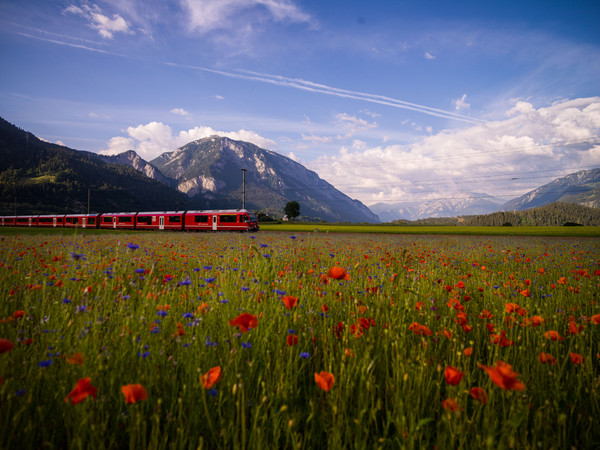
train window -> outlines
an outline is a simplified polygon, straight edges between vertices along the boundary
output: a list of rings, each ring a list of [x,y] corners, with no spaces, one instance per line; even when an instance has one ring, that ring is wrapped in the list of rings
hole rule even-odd
[[[171,223],[181,223],[181,216],[177,215],[179,216],[169,216],[168,218],[168,222]]]
[[[237,220],[237,215],[229,215],[224,214],[220,215],[220,222],[223,223],[235,223]]]
[[[41,223],[52,223],[53,221],[53,219],[51,218],[39,218],[38,222]]]
[[[87,223],[90,225],[94,225],[95,223],[95,218],[91,217],[93,218],[88,217],[87,219]]]
[[[102,220],[103,223],[112,223],[112,217],[103,217]]]
[[[151,216],[138,216],[137,219],[137,223],[141,223],[149,225],[151,224]]]
[[[19,223],[27,223],[29,219],[27,218],[18,218],[17,221]]]
[[[131,223],[132,221],[132,217],[130,216],[126,216],[122,217],[118,217],[118,222],[121,223]]]
[[[207,215],[197,215],[194,217],[195,223],[208,223],[209,221],[209,216]]]
[[[249,223],[250,221],[250,219],[248,215],[247,214],[242,216],[243,218],[243,222],[245,223]]]

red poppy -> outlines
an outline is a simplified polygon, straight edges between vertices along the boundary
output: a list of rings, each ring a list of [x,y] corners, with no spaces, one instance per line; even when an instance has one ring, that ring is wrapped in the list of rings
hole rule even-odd
[[[468,347],[463,350],[463,354],[468,357],[472,356],[474,350],[473,347]]]
[[[282,296],[282,300],[284,304],[287,309],[291,309],[296,306],[297,306],[298,298],[290,295]]]
[[[460,411],[462,411],[455,399],[449,398],[442,401],[442,407],[447,410],[451,412]]]
[[[330,278],[341,280],[350,280],[350,276],[346,270],[346,269],[336,266],[328,270],[327,275]]]
[[[297,344],[298,342],[298,336],[294,334],[288,334],[286,343],[288,347],[289,346],[293,346]]]
[[[77,352],[66,358],[66,362],[70,364],[77,365],[82,365],[83,363],[84,357],[81,352]]]
[[[510,313],[518,311],[520,308],[520,306],[518,304],[514,303],[506,303],[505,305],[505,309],[506,313],[510,314]]]
[[[64,402],[69,402],[69,399],[72,404],[77,404],[82,402],[86,398],[91,395],[95,399],[97,395],[97,387],[91,386],[91,378],[88,377],[86,378],[79,379],[74,389],[64,398]]]
[[[420,323],[414,322],[410,324],[408,329],[414,333],[416,335],[432,336],[432,332],[427,326],[419,324]]]
[[[538,358],[539,361],[544,364],[555,365],[557,364],[557,359],[556,361],[555,357],[548,353],[541,352]]]
[[[222,370],[220,366],[212,367],[206,374],[202,375],[201,380],[202,384],[205,389],[210,389],[217,383],[221,380],[222,376]]]
[[[323,371],[314,374],[315,381],[319,387],[321,389],[327,392],[332,388],[335,381],[334,375],[331,373]]]
[[[122,386],[121,390],[125,398],[126,403],[129,404],[135,403],[139,401],[146,400],[148,396],[147,392],[144,387],[140,384],[130,384]]]
[[[0,353],[5,353],[11,351],[14,347],[14,346],[13,342],[7,339],[1,338],[0,339]]]
[[[553,341],[559,340],[564,341],[564,339],[557,331],[551,330],[549,331],[548,331],[543,335],[548,339],[549,339]]]
[[[487,401],[488,397],[486,392],[483,388],[479,387],[472,387],[469,392],[472,397],[476,400],[480,401],[484,405]]]
[[[595,325],[596,325],[600,324],[600,314],[596,314],[591,317],[591,322]]]
[[[241,332],[244,333],[257,326],[258,325],[258,321],[257,317],[251,314],[247,313],[243,313],[233,320],[229,320],[230,326],[238,327]]]
[[[498,359],[495,367],[487,366],[480,364],[478,366],[487,372],[493,382],[503,389],[512,390],[525,390],[525,385],[517,378],[519,374],[513,371],[511,365]]]
[[[340,321],[337,326],[333,326],[333,331],[337,338],[340,339],[341,339],[342,335],[342,333],[345,327],[344,323]]]
[[[456,368],[452,366],[446,366],[445,368],[444,375],[446,382],[451,385],[456,386],[461,380],[464,375],[464,372],[461,372]]]
[[[573,364],[582,364],[584,361],[584,357],[580,354],[572,352],[570,352],[570,358]]]
[[[13,317],[16,319],[24,317],[25,313],[25,311],[21,310],[16,310],[15,312],[14,310]]]

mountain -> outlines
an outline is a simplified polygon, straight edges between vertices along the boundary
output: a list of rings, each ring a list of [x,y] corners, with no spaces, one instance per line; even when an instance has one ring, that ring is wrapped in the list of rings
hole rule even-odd
[[[297,201],[301,206],[300,218],[333,222],[379,222],[379,218],[362,203],[347,196],[322,179],[315,173],[289,158],[247,142],[233,140],[225,137],[213,136],[189,143],[171,152],[164,153],[149,163],[154,166],[165,176],[176,181],[177,189],[187,195],[195,203],[200,204],[202,208],[237,208],[241,206],[243,182],[242,169],[246,169],[245,176],[246,208],[257,210],[276,216],[281,216],[286,203],[290,201]]]
[[[464,193],[460,194],[452,194],[453,198],[449,198],[421,201],[417,202],[379,203],[369,207],[384,222],[390,222],[401,219],[412,221],[425,218],[436,217],[453,217],[467,215],[487,214],[498,210],[503,201],[486,194],[476,193]]]
[[[115,155],[97,155],[100,159],[109,164],[114,164],[128,166],[142,173],[148,177],[156,180],[164,184],[173,186],[173,180],[166,177],[154,166],[143,159],[133,150],[128,151]]]
[[[557,179],[549,183],[529,192],[522,196],[512,200],[503,205],[501,209],[505,211],[524,210],[549,204],[558,201],[562,202],[579,204],[584,206],[600,208],[600,169],[594,169],[577,172]]]
[[[91,211],[111,211],[175,209],[178,204],[182,206],[187,205],[188,199],[180,192],[148,177],[134,169],[120,164],[107,163],[94,153],[70,149],[66,147],[46,142],[0,118],[0,214],[7,215],[16,213],[20,214],[82,212],[87,212],[89,198]]]

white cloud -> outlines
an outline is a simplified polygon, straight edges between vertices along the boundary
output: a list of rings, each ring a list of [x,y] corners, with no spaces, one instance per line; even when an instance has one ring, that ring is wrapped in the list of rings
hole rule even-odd
[[[189,116],[190,114],[189,112],[182,108],[173,108],[170,112],[177,115],[184,116]]]
[[[118,14],[114,14],[110,17],[104,14],[100,7],[94,4],[84,4],[80,7],[75,5],[71,5],[63,10],[63,13],[75,14],[83,17],[89,22],[89,26],[94,29],[97,30],[101,37],[108,39],[112,39],[116,33],[134,34],[126,20]]]
[[[429,52],[425,52],[424,54],[424,58],[428,60],[434,60],[436,57],[430,53]]]
[[[224,100],[225,98],[224,96],[220,95],[216,95],[213,97],[217,100]]]
[[[335,116],[336,119],[335,124],[339,127],[345,129],[346,131],[344,138],[350,137],[361,131],[377,127],[377,122],[368,122],[365,120],[349,114],[345,113],[340,113]]]
[[[284,21],[295,22],[306,22],[310,21],[310,16],[302,11],[290,0],[182,0],[182,5],[188,14],[189,26],[192,30],[204,33],[218,29],[231,28],[233,20],[237,18],[243,14],[246,26],[252,27],[251,19],[259,20],[270,19],[280,22]]]
[[[459,99],[454,100],[453,103],[455,107],[456,111],[467,110],[471,109],[470,108],[470,104],[466,102],[466,100],[467,94],[463,94],[463,96]]]
[[[250,142],[262,148],[272,148],[276,146],[275,142],[261,136],[256,132],[242,129],[237,131],[224,132],[205,126],[197,127],[174,134],[171,127],[161,122],[152,122],[136,127],[128,127],[126,131],[128,137],[122,136],[113,137],[108,141],[106,149],[100,151],[99,154],[114,155],[129,150],[134,150],[144,159],[149,161],[166,152],[170,152],[190,142],[214,135],[224,136],[236,140]]]
[[[354,147],[350,150],[345,147],[335,156],[323,156],[307,164],[310,169],[317,171],[319,175],[350,196],[371,205],[379,201],[391,202],[424,200],[430,198],[459,196],[474,192],[483,192],[503,198],[512,198],[568,173],[600,165],[600,96],[561,102],[537,109],[532,105],[519,102],[511,109],[511,116],[504,120],[480,124],[457,130],[446,130],[424,137],[410,145],[385,145],[367,148]],[[350,180],[361,179],[360,186]]]

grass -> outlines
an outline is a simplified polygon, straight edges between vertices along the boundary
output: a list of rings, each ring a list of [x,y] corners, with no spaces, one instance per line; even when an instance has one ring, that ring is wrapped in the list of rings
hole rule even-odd
[[[433,448],[592,448],[600,439],[596,418],[600,417],[599,374],[599,240],[587,239],[299,233],[214,234],[53,230],[34,234],[4,234],[0,246],[0,336],[15,346],[0,355],[0,448]],[[97,392],[75,405],[66,397],[86,376]],[[516,384],[499,386],[483,367],[495,367],[499,360],[513,366],[503,381]],[[148,396],[128,404],[121,387],[139,383]],[[223,377],[213,386],[203,386],[202,375],[219,366]],[[330,391],[321,390],[314,377],[323,371],[335,376]],[[242,314],[251,314],[256,321],[248,331],[230,324]],[[327,277],[332,266],[346,269],[350,279]],[[456,384],[446,381],[447,366],[464,374]],[[485,404],[473,398],[469,391],[478,386],[488,394]],[[539,362],[541,352],[553,355],[556,365]],[[297,305],[286,309],[284,296],[297,297]],[[549,331],[556,331],[561,339],[551,341]],[[290,336],[297,336],[297,345],[287,345]]]
[[[395,234],[440,235],[464,235],[487,236],[537,236],[560,237],[600,237],[600,227],[495,227],[449,226],[417,226],[395,225],[367,225],[333,224],[284,223],[286,224],[260,224],[261,230],[266,231],[299,232],[352,233]]]

